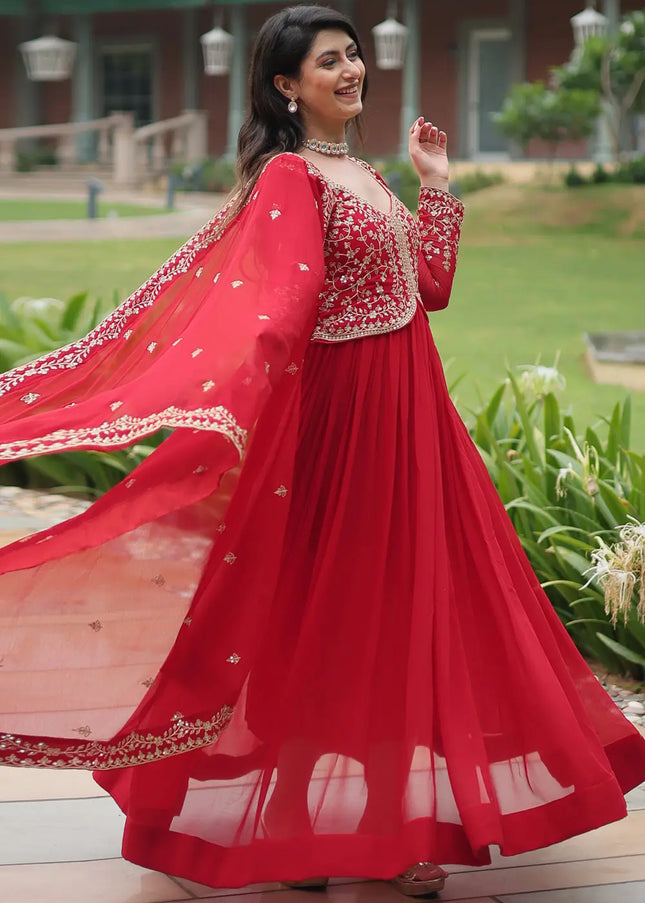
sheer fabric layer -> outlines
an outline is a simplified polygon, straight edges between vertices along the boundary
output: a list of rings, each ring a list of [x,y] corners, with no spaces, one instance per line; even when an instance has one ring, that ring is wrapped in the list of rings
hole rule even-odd
[[[420,311],[410,326],[391,334],[333,346],[312,344],[305,361],[301,399],[278,420],[259,425],[223,534],[214,548],[190,614],[191,622],[163,669],[151,704],[182,708],[190,699],[219,704],[225,661],[239,692],[229,724],[214,746],[149,767],[97,775],[128,814],[123,852],[135,861],[221,887],[331,873],[389,877],[417,860],[481,864],[489,861],[488,845],[497,843],[507,856],[555,842],[625,815],[622,792],[645,777],[645,742],[618,711],[580,658],[533,575],[483,465],[449,399],[426,319]],[[222,563],[225,551],[236,556],[232,567]]]

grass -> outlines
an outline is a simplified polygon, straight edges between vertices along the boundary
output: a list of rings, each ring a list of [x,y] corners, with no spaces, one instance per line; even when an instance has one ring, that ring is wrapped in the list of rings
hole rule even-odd
[[[488,396],[505,374],[505,367],[534,363],[538,357],[549,366],[557,354],[568,385],[562,401],[570,406],[579,430],[610,414],[613,405],[627,393],[619,387],[597,385],[590,380],[583,365],[583,331],[645,329],[645,305],[643,301],[643,242],[640,237],[645,226],[645,186],[602,186],[566,191],[501,185],[467,198],[468,212],[452,300],[448,310],[432,315],[431,323],[442,358],[449,362],[449,380],[466,373],[456,392],[457,405],[465,418],[480,396]],[[0,291],[13,298],[21,295],[67,297],[82,289],[100,297],[127,296],[180,244],[174,239],[0,246]],[[645,453],[645,394],[634,394],[632,448]]]
[[[70,219],[84,219],[87,215],[87,202],[83,201],[45,200],[0,200],[0,222],[28,221]],[[123,217],[140,216],[158,214],[166,212],[165,208],[118,203],[112,203],[102,202],[99,198],[98,207],[99,217],[103,218],[112,215]]]

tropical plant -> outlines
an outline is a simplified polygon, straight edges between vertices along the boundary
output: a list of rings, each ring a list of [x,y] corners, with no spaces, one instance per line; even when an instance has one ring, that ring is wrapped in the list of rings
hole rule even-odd
[[[641,532],[645,521],[645,457],[629,450],[631,401],[617,404],[605,425],[606,439],[601,439],[600,430],[590,426],[578,437],[571,415],[561,410],[555,392],[560,381],[556,369],[537,366],[524,369],[522,376],[511,371],[487,403],[474,413],[472,433],[534,569],[560,617],[581,651],[615,673],[624,673],[640,678],[645,677],[645,625],[638,615],[640,584],[634,580],[628,602],[622,594],[619,619],[615,614],[616,584],[606,579],[612,558],[603,550],[612,549],[612,555],[626,557],[619,546],[626,541],[620,534],[628,523]]]
[[[0,295],[0,321],[2,325],[0,336],[0,372],[10,369],[58,347],[68,344],[91,330],[116,305],[116,297],[112,304],[106,304],[99,299],[91,301],[86,293],[80,293],[64,301],[52,298],[19,298],[11,301]],[[109,452],[73,452],[33,458],[5,465],[0,468],[0,484],[37,488],[56,488],[60,491],[92,496],[100,495],[118,482],[150,453],[161,437],[157,435],[126,451]]]

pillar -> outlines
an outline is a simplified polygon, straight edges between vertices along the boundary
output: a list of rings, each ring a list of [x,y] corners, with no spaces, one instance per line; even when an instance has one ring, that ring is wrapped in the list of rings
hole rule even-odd
[[[404,0],[404,23],[408,29],[406,55],[402,83],[402,96],[400,130],[399,158],[403,160],[408,159],[409,129],[413,121],[419,116],[421,107],[420,96],[421,37],[420,0]]]
[[[73,20],[73,38],[77,44],[76,58],[72,78],[72,122],[85,122],[95,118],[95,78],[93,36],[92,19],[90,14],[83,13],[74,15]],[[95,159],[96,153],[96,143],[95,136],[90,133],[84,133],[76,136],[76,152],[78,161],[84,163]]]
[[[509,0],[508,18],[511,34],[511,83],[523,83],[526,79],[526,0]],[[512,142],[510,148],[511,157],[515,159],[523,156],[522,148]]]
[[[237,4],[230,9],[230,31],[234,39],[231,67],[229,78],[229,102],[226,159],[233,161],[236,157],[238,134],[244,119],[245,105],[247,58],[247,33],[245,9],[242,4]]]
[[[199,110],[199,72],[198,67],[201,56],[197,23],[197,11],[193,8],[181,10],[182,63],[183,79],[183,110]]]

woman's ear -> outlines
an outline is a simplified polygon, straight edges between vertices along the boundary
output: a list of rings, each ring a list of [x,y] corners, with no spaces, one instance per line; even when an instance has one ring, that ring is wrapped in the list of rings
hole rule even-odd
[[[290,100],[298,96],[294,81],[282,75],[276,75],[274,78],[274,85],[278,91]]]

